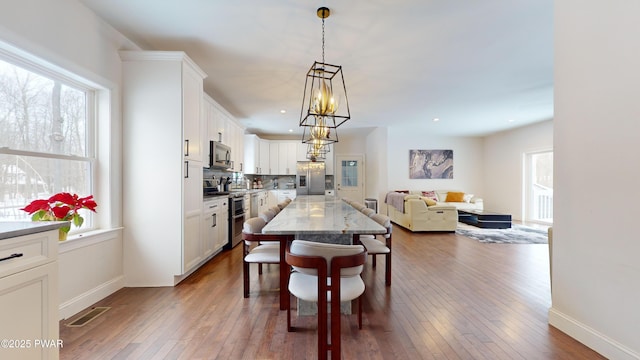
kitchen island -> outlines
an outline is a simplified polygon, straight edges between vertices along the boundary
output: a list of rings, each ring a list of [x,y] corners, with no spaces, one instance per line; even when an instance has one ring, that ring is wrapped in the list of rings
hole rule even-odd
[[[262,230],[263,234],[282,235],[280,243],[280,310],[286,309],[288,268],[285,263],[285,250],[288,239],[299,239],[313,241],[343,244],[357,243],[360,234],[386,234],[385,228],[340,199],[334,196],[318,195],[302,195],[297,197],[267,224]]]
[[[67,222],[32,222],[0,222],[0,317],[6,326],[0,326],[0,336],[3,340],[3,345],[0,349],[0,359],[58,359],[58,349],[63,345],[59,339],[58,308],[58,248],[59,228],[69,223]]]

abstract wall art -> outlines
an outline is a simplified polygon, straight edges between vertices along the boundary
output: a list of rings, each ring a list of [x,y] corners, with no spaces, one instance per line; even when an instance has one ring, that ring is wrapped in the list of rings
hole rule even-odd
[[[409,175],[410,179],[453,179],[453,150],[409,150]]]

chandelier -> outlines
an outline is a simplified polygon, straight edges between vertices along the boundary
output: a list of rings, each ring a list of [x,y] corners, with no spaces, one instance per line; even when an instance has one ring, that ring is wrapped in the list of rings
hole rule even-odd
[[[325,157],[331,143],[338,142],[337,127],[350,119],[350,113],[344,79],[341,66],[325,63],[325,20],[330,14],[330,9],[321,6],[317,11],[317,15],[322,19],[322,62],[315,61],[307,73],[299,126],[303,127],[302,142],[308,144],[307,158],[312,160]]]
[[[320,160],[326,160],[326,154],[330,151],[330,147],[326,144],[322,144],[319,140],[315,142],[307,144],[307,158],[313,162]]]

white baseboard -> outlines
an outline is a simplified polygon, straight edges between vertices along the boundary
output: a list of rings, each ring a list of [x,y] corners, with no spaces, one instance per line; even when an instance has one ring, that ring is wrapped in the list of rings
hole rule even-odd
[[[124,276],[119,276],[77,296],[61,304],[59,308],[59,321],[70,317],[76,314],[120,289],[124,287]]]
[[[552,307],[549,311],[549,324],[553,326],[602,355],[610,359],[623,360],[640,360],[640,354],[591,328],[570,317]]]

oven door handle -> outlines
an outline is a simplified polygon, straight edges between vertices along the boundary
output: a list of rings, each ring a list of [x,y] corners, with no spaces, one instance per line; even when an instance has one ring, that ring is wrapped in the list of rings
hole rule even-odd
[[[245,213],[243,213],[241,214],[232,216],[232,217],[234,220],[242,217],[243,218],[245,217]]]

